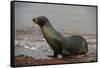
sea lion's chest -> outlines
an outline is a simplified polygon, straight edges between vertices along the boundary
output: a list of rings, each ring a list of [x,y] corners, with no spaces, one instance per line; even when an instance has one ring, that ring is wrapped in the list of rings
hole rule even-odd
[[[46,26],[42,28],[42,31],[45,38],[52,49],[59,49],[60,48],[59,44],[58,46],[55,40],[57,40],[56,34],[54,30],[52,28],[48,27],[47,28]]]

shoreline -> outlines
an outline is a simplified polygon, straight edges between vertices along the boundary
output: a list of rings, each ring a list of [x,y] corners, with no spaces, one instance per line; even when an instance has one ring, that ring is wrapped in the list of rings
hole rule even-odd
[[[31,57],[27,56],[16,56],[15,58],[16,66],[21,66],[32,65],[36,66],[37,65],[48,65],[61,64],[68,64],[81,63],[95,62],[97,62],[97,60],[90,60],[92,61],[88,60],[85,60],[86,57],[84,56],[73,56],[69,58],[61,59],[63,58],[59,58],[45,59],[35,59]],[[81,58],[83,59],[80,59]]]

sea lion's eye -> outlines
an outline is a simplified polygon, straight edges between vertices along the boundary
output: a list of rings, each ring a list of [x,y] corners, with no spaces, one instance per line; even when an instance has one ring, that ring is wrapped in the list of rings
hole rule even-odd
[[[35,18],[33,18],[34,23],[35,22]]]

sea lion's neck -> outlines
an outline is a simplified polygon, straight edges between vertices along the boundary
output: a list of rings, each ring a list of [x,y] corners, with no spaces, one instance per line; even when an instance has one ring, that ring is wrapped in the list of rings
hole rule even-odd
[[[49,27],[53,28],[51,24],[48,22],[42,26],[39,26],[42,28],[46,26]]]
[[[50,32],[56,31],[53,27],[48,21],[45,25],[41,26],[42,31],[44,32],[45,30],[52,31]]]
[[[57,37],[62,37],[62,35],[54,29],[52,25],[49,23],[47,23],[41,27],[42,32],[45,38],[47,39],[49,36],[50,38],[54,37],[59,36]]]

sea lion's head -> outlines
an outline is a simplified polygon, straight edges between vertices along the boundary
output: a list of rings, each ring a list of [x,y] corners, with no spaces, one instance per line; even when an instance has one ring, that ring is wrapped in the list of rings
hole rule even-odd
[[[49,22],[49,20],[44,16],[40,16],[32,19],[34,23],[39,24],[37,25],[42,26]]]

